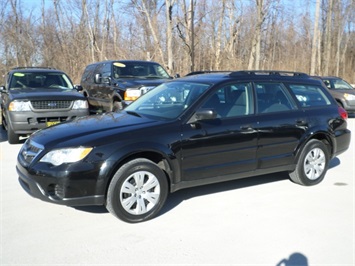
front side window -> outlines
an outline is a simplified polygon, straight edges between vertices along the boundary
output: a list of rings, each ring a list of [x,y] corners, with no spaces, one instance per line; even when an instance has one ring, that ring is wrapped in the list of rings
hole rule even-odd
[[[298,101],[302,107],[323,106],[329,105],[332,103],[331,102],[327,95],[325,94],[320,86],[312,85],[308,85],[290,84],[289,86],[295,95]]]
[[[226,85],[219,89],[209,97],[203,105],[202,108],[207,109],[214,109],[217,113],[217,117],[221,118],[225,118],[241,116],[249,115],[254,112],[253,99],[252,87],[250,83],[234,83]]]

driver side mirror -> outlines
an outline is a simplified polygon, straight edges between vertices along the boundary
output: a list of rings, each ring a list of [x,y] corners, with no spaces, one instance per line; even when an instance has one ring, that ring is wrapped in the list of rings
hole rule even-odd
[[[95,74],[94,78],[94,82],[97,84],[98,84],[102,83],[102,79],[101,74]]]
[[[216,119],[218,114],[217,113],[214,109],[209,109],[203,108],[196,111],[196,112],[191,118],[188,122],[189,124],[193,124],[197,122],[207,120],[211,120]]]
[[[216,119],[217,117],[217,112],[213,109],[200,109],[195,113],[195,117],[197,121],[203,120],[207,120]]]
[[[74,87],[78,92],[83,91],[83,87],[80,85],[74,85]]]

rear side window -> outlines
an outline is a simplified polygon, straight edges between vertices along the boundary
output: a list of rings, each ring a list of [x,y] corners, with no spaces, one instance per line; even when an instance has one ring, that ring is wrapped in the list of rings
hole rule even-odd
[[[329,105],[332,103],[325,93],[323,91],[321,87],[312,85],[292,85],[288,85],[295,95],[295,96],[302,107],[324,106]]]
[[[257,98],[257,105],[258,113],[286,112],[291,110],[296,109],[296,105],[292,99],[292,98],[285,86],[281,83],[263,82],[255,83],[255,86]]]

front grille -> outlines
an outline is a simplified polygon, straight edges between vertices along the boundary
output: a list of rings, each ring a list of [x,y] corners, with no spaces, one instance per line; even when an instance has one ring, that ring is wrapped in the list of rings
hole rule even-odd
[[[67,109],[71,107],[72,103],[72,101],[66,100],[47,100],[43,101],[31,101],[31,106],[32,104],[33,109],[41,110],[54,109]]]
[[[22,147],[20,153],[21,156],[24,161],[28,164],[30,164],[43,149],[43,147],[33,141],[28,140],[25,143]]]
[[[69,117],[65,116],[63,117],[38,117],[37,119],[37,123],[40,124],[46,123],[49,122],[63,122],[69,120]]]

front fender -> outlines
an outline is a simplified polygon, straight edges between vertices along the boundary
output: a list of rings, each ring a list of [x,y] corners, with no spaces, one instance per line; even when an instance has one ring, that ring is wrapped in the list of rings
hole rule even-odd
[[[165,169],[169,179],[169,183],[172,184],[176,183],[180,178],[181,172],[180,174],[179,160],[177,155],[172,150],[165,146],[158,143],[150,142],[142,142],[140,143],[136,143],[124,146],[110,155],[105,162],[105,168],[100,175],[106,176],[106,182],[105,186],[107,190],[109,184],[112,178],[117,171],[121,166],[127,162],[136,158],[145,158],[157,163],[162,161],[167,169]]]

